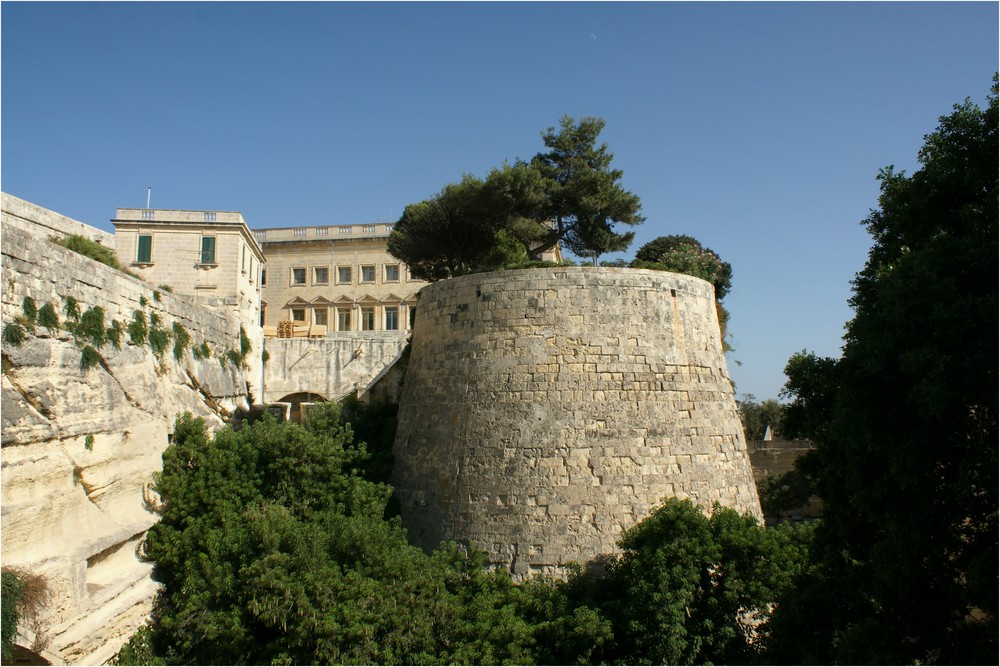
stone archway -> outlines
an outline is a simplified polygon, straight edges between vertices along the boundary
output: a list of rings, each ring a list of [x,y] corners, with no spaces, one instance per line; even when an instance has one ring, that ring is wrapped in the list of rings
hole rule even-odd
[[[305,391],[289,394],[281,398],[279,402],[290,404],[290,421],[301,423],[303,419],[303,415],[301,407],[303,403],[309,403],[326,402],[328,399],[317,393]]]

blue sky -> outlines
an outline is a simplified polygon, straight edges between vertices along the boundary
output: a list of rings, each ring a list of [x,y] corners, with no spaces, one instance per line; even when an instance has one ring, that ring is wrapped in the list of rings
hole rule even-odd
[[[646,219],[627,258],[643,243],[666,234],[691,234],[733,264],[734,286],[727,300],[735,349],[729,364],[738,392],[776,398],[788,356],[801,349],[839,357],[852,276],[863,266],[870,243],[861,222],[878,202],[877,170],[889,164],[913,172],[923,136],[967,96],[982,105],[998,65],[998,3],[296,3],[2,3],[2,106],[0,184],[4,191],[109,231],[115,207],[144,207],[148,185],[156,208],[240,210],[253,228],[396,220],[406,205],[426,198],[464,173],[483,174],[506,159],[528,158],[543,149],[540,133],[564,115],[603,117],[607,142],[627,188],[641,197]]]

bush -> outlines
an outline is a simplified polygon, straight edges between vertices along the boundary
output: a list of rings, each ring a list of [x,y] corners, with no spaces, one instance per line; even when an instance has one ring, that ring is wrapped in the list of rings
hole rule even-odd
[[[154,326],[149,330],[148,339],[150,347],[157,359],[162,360],[169,343],[170,334],[164,330]]]
[[[173,356],[178,362],[182,360],[185,351],[189,345],[190,341],[190,336],[185,328],[179,322],[174,322],[172,328],[174,341],[173,352]]]
[[[139,310],[133,311],[133,317],[127,328],[132,343],[136,345],[144,345],[148,336],[148,328],[145,313]]]
[[[240,326],[240,357],[241,363],[246,357],[246,356],[252,352],[252,344],[242,325]]]
[[[104,360],[98,352],[91,345],[87,345],[82,349],[80,366],[82,370],[87,371],[99,365],[106,368],[106,365]]]
[[[95,260],[117,270],[123,270],[114,251],[92,240],[80,235],[69,235],[59,238],[52,238],[53,242],[68,249]]]
[[[2,335],[2,339],[3,343],[16,347],[20,347],[26,339],[27,335],[25,328],[21,325],[15,322],[4,324]]]
[[[123,325],[117,320],[113,320],[110,327],[107,329],[106,334],[107,339],[115,349],[120,350],[121,346],[121,337],[125,330]]]
[[[49,301],[39,309],[37,319],[37,324],[46,328],[52,332],[60,327],[59,317],[53,305]]]
[[[96,347],[101,347],[107,342],[107,332],[104,321],[105,317],[103,308],[99,306],[93,306],[84,312],[74,330],[77,340],[81,340],[92,344]]]
[[[37,316],[37,308],[33,298],[29,296],[25,296],[22,302],[22,311],[25,318],[29,323],[34,324]]]
[[[65,316],[70,320],[79,321],[81,314],[79,303],[77,301],[73,296],[63,296],[63,308]]]
[[[20,608],[25,596],[25,584],[15,573],[5,570],[0,577],[0,603],[2,607],[0,614],[0,626],[2,626],[2,641],[0,641],[0,657],[4,663],[9,664],[13,657],[12,651],[20,617]]]

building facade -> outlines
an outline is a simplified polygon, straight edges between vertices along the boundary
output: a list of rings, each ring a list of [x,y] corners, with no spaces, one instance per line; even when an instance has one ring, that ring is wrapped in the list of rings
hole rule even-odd
[[[115,248],[121,262],[150,284],[168,286],[176,293],[212,297],[235,298],[259,321],[261,294],[260,277],[265,260],[260,246],[239,212],[118,208],[112,222],[115,227]]]
[[[262,302],[261,277],[265,260],[260,246],[240,212],[118,208],[112,222],[115,227],[115,250],[121,263],[145,281],[178,294],[195,295],[206,306],[226,314],[240,325],[233,333],[232,349],[240,350],[245,335],[254,351],[263,348],[263,333],[260,326]],[[249,389],[255,397],[262,396],[261,364],[259,355],[253,353],[247,360]]]
[[[418,290],[428,283],[411,277],[408,267],[387,253],[386,244],[393,226],[390,222],[353,225],[317,226],[253,230],[267,260],[262,278],[263,310],[262,322],[268,335],[273,335],[281,323],[291,323],[297,328],[333,332],[404,332],[410,329]]]

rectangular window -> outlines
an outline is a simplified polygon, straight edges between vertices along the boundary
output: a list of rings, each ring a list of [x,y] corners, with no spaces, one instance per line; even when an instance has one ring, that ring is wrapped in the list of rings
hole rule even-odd
[[[399,266],[394,264],[395,265],[385,265],[385,282],[399,282]]]
[[[326,285],[329,281],[329,271],[328,267],[314,267],[314,276],[313,285]]]
[[[292,320],[297,323],[304,323],[306,319],[305,314],[305,308],[291,308]]]
[[[261,276],[260,280],[261,286],[266,286],[267,282],[267,273],[266,269],[261,268]]]
[[[246,273],[246,263],[247,249],[246,245],[242,245],[242,250],[241,269],[244,274]]]
[[[200,264],[216,264],[216,237],[212,236],[203,236],[201,240],[201,255]]]
[[[306,285],[306,268],[302,267],[292,268],[292,286],[302,285]]]
[[[399,329],[399,311],[398,307],[384,307],[385,317],[385,330],[390,331],[394,331]]]
[[[138,242],[136,263],[151,263],[151,249],[152,235],[138,235]]]
[[[337,272],[338,270],[338,284],[350,284],[352,280],[351,267],[338,267]]]
[[[337,308],[337,331],[351,331],[351,307]]]
[[[408,312],[409,327],[412,331],[415,320],[416,306],[410,305]]]
[[[362,266],[361,269],[362,274],[361,277],[361,283],[375,283],[375,266],[371,265],[369,266]]]
[[[318,307],[314,309],[314,325],[326,326],[328,323],[328,309],[325,307]]]
[[[375,311],[374,307],[365,307],[361,309],[361,330],[366,331],[371,331],[375,330]]]

